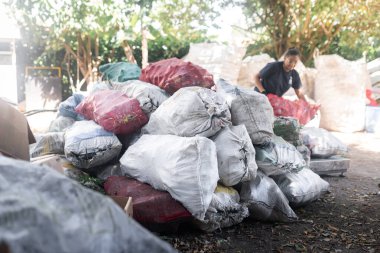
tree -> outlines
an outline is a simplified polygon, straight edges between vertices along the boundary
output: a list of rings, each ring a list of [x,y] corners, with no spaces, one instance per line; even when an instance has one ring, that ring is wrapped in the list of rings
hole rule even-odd
[[[198,41],[206,39],[207,22],[213,20],[218,13],[212,8],[214,1],[208,0],[158,0],[154,1],[148,0],[139,0],[140,12],[135,14],[135,18],[132,19],[138,21],[140,27],[139,31],[142,38],[142,66],[145,67],[148,62],[148,53],[144,46],[147,46],[148,36],[152,39],[159,38],[163,39],[171,43],[176,40],[184,42]],[[166,47],[170,47],[172,45],[167,44]]]
[[[334,52],[334,48],[350,43],[354,45],[358,42],[378,35],[380,24],[378,17],[380,6],[377,0],[366,0],[368,1],[354,0],[347,1],[341,0],[244,0],[236,3],[244,7],[245,14],[250,25],[250,31],[257,34],[255,43],[257,47],[251,47],[251,53],[256,53],[260,51],[269,52],[279,59],[289,46],[297,46],[301,51],[305,63],[310,64],[316,49],[321,53],[327,53]]]
[[[45,42],[44,51],[45,55],[49,52],[57,52],[63,48],[65,52],[64,63],[69,82],[74,89],[78,89],[83,83],[94,81],[97,77],[97,66],[106,60],[110,61],[114,57],[118,47],[122,45],[124,53],[128,61],[136,62],[131,42],[139,39],[142,43],[141,50],[143,55],[142,60],[144,66],[148,61],[147,44],[148,34],[153,38],[169,37],[167,41],[184,40],[194,41],[205,37],[201,30],[197,30],[193,24],[204,25],[209,13],[213,11],[207,6],[213,1],[197,0],[180,1],[176,0],[141,0],[137,1],[129,0],[35,0],[4,0],[10,6],[14,15],[23,29],[29,36],[29,38],[34,38],[32,45],[41,44],[41,37]],[[194,17],[200,17],[197,21]],[[177,16],[177,12],[182,14]]]
[[[121,29],[128,29],[129,26],[127,17],[134,12],[134,5],[126,1],[113,1],[109,0],[105,1],[95,0],[66,0],[62,1],[54,0],[41,0],[37,1],[27,0],[25,1],[9,1],[8,3],[20,25],[37,39],[45,38],[45,52],[50,51],[56,51],[64,48],[66,53],[64,59],[66,64],[66,70],[69,77],[76,76],[76,85],[78,89],[85,81],[90,82],[96,79],[96,69],[102,59],[99,57],[99,34],[104,38],[111,38]],[[73,60],[75,61],[76,69],[76,75],[72,73]],[[71,77],[69,78],[70,86],[75,87]],[[83,77],[82,81],[79,80]]]

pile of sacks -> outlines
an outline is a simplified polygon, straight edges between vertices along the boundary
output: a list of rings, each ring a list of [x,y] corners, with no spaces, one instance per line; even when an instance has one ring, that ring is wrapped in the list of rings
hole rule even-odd
[[[145,225],[164,224],[190,220],[202,230],[211,231],[239,223],[247,217],[265,221],[292,221],[298,218],[292,207],[302,206],[317,199],[328,190],[329,184],[308,168],[309,156],[318,151],[317,143],[310,140],[305,147],[298,120],[286,118],[275,118],[267,97],[250,89],[240,88],[221,79],[215,85],[210,74],[199,66],[176,59],[169,59],[152,64],[143,70],[139,80],[130,80],[126,82],[106,82],[95,85],[94,90],[85,97],[75,94],[60,105],[58,118],[51,124],[51,132],[41,136],[31,151],[33,157],[53,153],[62,155],[77,168],[105,180],[104,189],[107,195],[134,196],[134,213],[136,220]],[[278,135],[285,133],[284,138],[275,135],[273,128],[276,119]],[[289,126],[295,134],[289,137],[289,131],[279,128]]]

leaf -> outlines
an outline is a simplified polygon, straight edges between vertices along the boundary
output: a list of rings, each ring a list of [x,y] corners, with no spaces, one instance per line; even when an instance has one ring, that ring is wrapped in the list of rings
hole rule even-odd
[[[295,247],[296,251],[305,252],[307,251],[307,249],[305,245],[297,243],[296,245],[295,243]]]
[[[331,230],[335,231],[339,231],[339,229],[335,227],[330,225],[331,224],[327,224],[327,225]]]
[[[130,24],[132,27],[136,26],[138,21],[139,21],[140,16],[139,13],[134,13],[134,14],[130,16]]]

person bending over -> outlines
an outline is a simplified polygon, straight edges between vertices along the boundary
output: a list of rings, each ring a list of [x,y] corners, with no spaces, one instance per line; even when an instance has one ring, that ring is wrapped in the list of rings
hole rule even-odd
[[[299,60],[300,58],[300,51],[296,48],[289,48],[285,54],[284,61],[280,61],[269,63],[254,77],[255,85],[255,90],[263,94],[274,94],[281,97],[288,91],[291,86],[294,90],[298,98],[306,101],[304,95],[300,89],[302,85],[298,72],[294,68]]]

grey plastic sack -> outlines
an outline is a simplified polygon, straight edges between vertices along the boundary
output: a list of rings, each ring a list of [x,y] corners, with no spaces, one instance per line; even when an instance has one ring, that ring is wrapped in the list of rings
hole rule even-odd
[[[81,103],[84,98],[83,94],[75,93],[74,94],[65,100],[64,102],[60,103],[58,110],[58,116],[70,117],[74,119],[75,120],[84,120],[84,117],[76,112],[75,109],[77,105]]]
[[[252,89],[247,89],[231,85],[221,78],[217,84],[217,93],[225,99],[230,107],[232,120],[233,125],[237,125],[244,124],[246,127],[253,144],[261,144],[269,141],[273,134],[273,126],[274,118],[273,109],[265,95],[256,92]]]
[[[65,140],[64,136],[64,132],[54,132],[52,133],[48,133],[42,134],[38,136],[36,144],[32,146],[31,150],[30,151],[30,157],[33,158],[50,154],[64,154],[64,144]]]
[[[0,231],[0,242],[5,243],[12,253],[49,253],[53,252],[66,253],[75,253],[90,252],[94,253],[113,252],[176,252],[173,248],[150,233],[125,214],[121,208],[116,205],[112,199],[83,187],[74,181],[47,167],[36,166],[29,163],[0,156],[0,218],[1,222]]]
[[[74,125],[65,132],[65,145],[64,150],[66,158],[79,168],[88,169],[105,164],[118,156],[122,146],[117,137],[111,132],[105,130],[93,121],[79,121],[74,123]]]
[[[305,205],[319,198],[322,194],[327,192],[329,187],[329,183],[324,180],[318,175],[309,169],[306,168],[297,173],[288,173],[281,175],[272,177],[275,181],[287,198],[292,206],[300,206]]]
[[[169,98],[169,95],[163,90],[157,86],[149,83],[138,80],[132,80],[122,83],[112,83],[113,88],[121,91],[129,97],[137,99],[139,101],[141,108],[145,114],[149,117],[165,100]]]
[[[255,159],[255,151],[245,126],[243,124],[238,126],[232,126],[224,128],[216,135],[212,138],[216,145],[218,162],[218,168],[220,180],[225,186],[232,186],[237,184],[242,181],[248,181],[256,177],[257,165]]]
[[[88,88],[88,94],[91,95],[97,92],[98,91],[104,90],[108,90],[112,89],[112,86],[110,82],[108,81],[101,81],[93,84],[89,87]]]
[[[215,144],[210,140],[204,137],[181,137],[170,135],[143,135],[136,143],[129,147],[120,160],[123,175],[127,175],[140,181],[150,184],[153,188],[169,192],[173,198],[182,203],[185,208],[195,217],[200,220],[203,220],[210,203],[219,178],[218,173],[216,151]]]
[[[49,128],[49,132],[62,132],[66,130],[69,127],[74,124],[75,121],[76,120],[70,117],[60,116],[59,115],[56,119],[51,122]]]
[[[239,203],[240,199],[239,195],[237,191],[231,187],[225,187],[221,185],[218,185],[214,193],[209,207],[206,213],[204,221],[195,220],[194,222],[197,227],[204,231],[211,232],[221,228],[229,227],[240,223],[247,217],[249,216],[248,208],[244,205]]]
[[[330,157],[334,155],[348,155],[348,147],[344,144],[336,137],[327,130],[320,128],[306,127],[301,130],[301,134],[303,139],[304,144],[310,149],[312,158],[313,157],[326,158]]]
[[[221,129],[231,124],[231,115],[228,106],[223,98],[222,98],[213,91],[209,89],[200,87],[186,87],[180,89],[172,96],[161,104],[161,106],[152,114],[148,123],[142,129],[142,133],[155,134],[169,134],[186,137],[200,136],[209,137],[214,135]]]
[[[240,195],[241,201],[247,205],[249,210],[250,216],[252,218],[263,221],[276,221],[287,222],[296,220],[298,218],[290,206],[288,200],[274,181],[259,170],[255,179],[248,182],[242,183],[242,187],[240,191]]]
[[[256,161],[259,169],[261,169],[267,176],[282,174],[288,172],[296,172],[301,170],[307,166],[305,161],[299,151],[294,146],[287,142],[282,138],[278,136],[273,136],[272,140],[263,145],[259,146],[255,146],[256,154]]]
[[[308,168],[310,168],[311,155],[311,151],[309,150],[307,146],[303,145],[299,145],[301,146],[296,146],[296,148],[298,151],[302,156],[305,161],[307,169]]]
[[[122,176],[121,165],[119,161],[118,162],[104,166],[101,170],[97,172],[96,177],[100,179],[105,180],[109,177],[112,176]]]
[[[131,134],[118,134],[117,136],[123,147],[122,152],[123,152],[130,146],[137,142],[137,141],[143,134],[141,133],[141,129],[137,131],[136,131]]]

